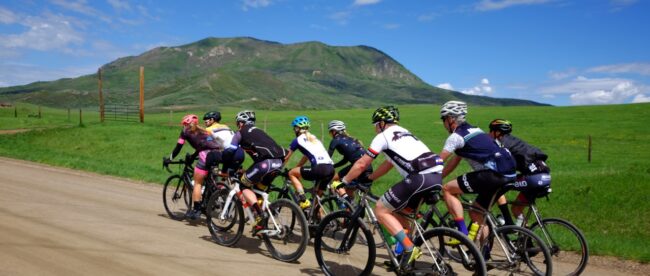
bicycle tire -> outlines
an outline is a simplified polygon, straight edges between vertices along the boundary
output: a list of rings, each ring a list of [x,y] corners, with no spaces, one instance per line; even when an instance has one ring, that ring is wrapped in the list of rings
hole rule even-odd
[[[330,276],[339,275],[370,275],[373,269],[376,257],[376,249],[371,232],[361,220],[357,220],[357,223],[351,223],[352,218],[350,213],[346,211],[338,211],[330,214],[323,218],[319,226],[314,239],[314,245],[315,255],[320,268],[325,274]],[[364,235],[367,244],[359,243],[358,235]],[[344,240],[345,234],[347,230],[351,231],[349,236]],[[327,243],[331,246],[322,246]]]
[[[303,213],[299,206],[286,199],[280,199],[269,204],[269,211],[272,215],[266,221],[266,225],[265,229],[270,230],[274,230],[273,218],[280,227],[280,234],[274,235],[262,234],[262,238],[267,248],[273,257],[284,262],[292,262],[298,259],[304,254],[309,240],[308,225]]]
[[[546,218],[541,220],[548,237],[536,221],[528,228],[545,241],[553,257],[554,264],[559,262],[577,264],[573,269],[559,271],[556,265],[554,270],[557,275],[578,275],[583,272],[588,262],[589,256],[589,252],[588,245],[584,236],[578,228],[568,221],[560,218]],[[579,254],[571,253],[567,251],[575,251]]]
[[[487,275],[485,262],[479,250],[467,236],[454,229],[443,227],[436,227],[425,231],[422,235],[427,244],[419,236],[414,240],[414,244],[420,248],[423,254],[414,264],[414,274],[421,272],[426,275],[455,275],[459,271],[467,271],[459,274]],[[454,245],[448,245],[447,242],[453,239],[457,240],[461,243]]]
[[[215,191],[210,198],[208,202],[208,207],[206,213],[206,222],[213,240],[218,244],[225,246],[232,246],[238,242],[242,237],[245,224],[244,210],[240,201],[234,196],[231,198],[230,209],[224,219],[219,218],[224,208],[225,203],[231,189],[224,187]]]
[[[180,175],[173,175],[168,177],[164,184],[162,197],[165,210],[170,218],[176,220],[183,220],[188,210],[190,210],[192,204],[190,191]]]
[[[499,238],[495,238],[494,234],[491,230],[486,243],[481,246],[480,250],[484,255],[489,252],[490,257],[483,259],[491,259],[485,262],[488,268],[494,268],[514,274],[552,275],[553,270],[551,254],[543,240],[528,229],[521,227],[512,225],[497,227],[496,232]],[[500,245],[500,241],[510,251],[512,262],[509,261]]]

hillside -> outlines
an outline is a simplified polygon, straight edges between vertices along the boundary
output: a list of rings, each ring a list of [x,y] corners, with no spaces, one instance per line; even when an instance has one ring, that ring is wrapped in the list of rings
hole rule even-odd
[[[176,106],[219,105],[241,106],[272,109],[277,108],[307,109],[368,107],[389,103],[395,104],[440,103],[448,100],[457,99],[480,105],[541,105],[531,101],[473,96],[430,86],[385,53],[368,46],[342,47],[329,46],[319,42],[284,44],[248,38],[207,38],[190,44],[173,47],[158,47],[138,56],[124,57],[102,66],[103,76],[103,90],[108,103],[136,103],[138,98],[139,80],[139,66],[145,66],[145,105],[149,108]],[[37,82],[26,85],[0,88],[0,101],[21,101],[55,107],[92,107],[98,104],[98,89],[97,74],[46,82]]]

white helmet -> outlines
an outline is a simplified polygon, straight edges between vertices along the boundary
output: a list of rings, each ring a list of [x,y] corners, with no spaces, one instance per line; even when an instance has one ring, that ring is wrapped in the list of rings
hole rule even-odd
[[[442,105],[440,112],[441,117],[451,116],[454,117],[458,117],[463,116],[467,114],[467,105],[465,102],[459,101],[448,101]]]
[[[339,120],[333,120],[329,122],[328,127],[328,128],[331,132],[332,130],[337,131],[341,131],[346,130],[346,128],[345,123]]]
[[[245,111],[240,111],[236,116],[236,122],[242,122],[245,124],[254,124],[255,120],[256,120],[254,111],[244,110]]]

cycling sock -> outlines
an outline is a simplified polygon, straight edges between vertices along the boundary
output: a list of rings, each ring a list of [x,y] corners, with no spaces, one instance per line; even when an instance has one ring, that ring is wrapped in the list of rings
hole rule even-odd
[[[193,207],[194,210],[200,210],[201,206],[201,201],[196,201],[192,204],[194,204]]]
[[[455,219],[455,224],[456,222],[459,231],[466,235],[468,235],[468,231],[466,226],[465,223],[464,218],[457,218],[459,219]]]
[[[410,239],[406,234],[404,230],[402,230],[399,232],[394,236],[396,240],[400,242],[401,243],[403,247],[405,252],[409,252],[413,250],[414,245]]]
[[[498,205],[498,206],[500,210],[503,215],[505,221],[505,225],[514,225],[507,203],[506,204],[500,205]]]

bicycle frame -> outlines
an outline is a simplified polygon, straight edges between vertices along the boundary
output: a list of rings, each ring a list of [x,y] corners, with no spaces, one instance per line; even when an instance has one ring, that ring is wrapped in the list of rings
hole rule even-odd
[[[225,219],[227,213],[232,205],[236,195],[238,200],[242,203],[242,206],[245,211],[247,216],[246,220],[250,222],[250,223],[254,223],[254,216],[249,204],[244,197],[238,181],[233,185],[228,177],[229,186],[233,187],[229,192],[223,210],[219,216],[220,219]],[[272,236],[279,235],[281,232],[281,228],[275,219],[272,213],[268,208],[269,204],[269,195],[267,192],[259,190],[255,188],[250,188],[254,193],[262,197],[262,204],[261,208],[263,212],[267,212],[274,226],[274,229],[268,229],[262,230],[258,233],[266,234]]]

